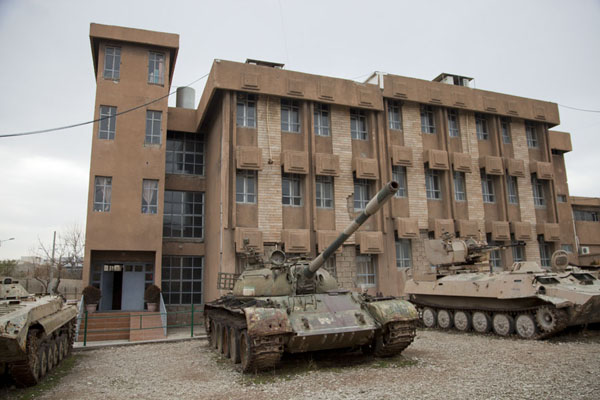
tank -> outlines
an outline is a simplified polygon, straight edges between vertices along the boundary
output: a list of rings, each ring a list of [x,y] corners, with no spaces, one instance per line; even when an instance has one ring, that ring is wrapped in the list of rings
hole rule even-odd
[[[415,270],[405,286],[405,292],[418,309],[421,321],[425,327],[466,331],[472,330],[481,333],[493,332],[501,336],[515,335],[525,339],[542,339],[556,334],[571,326],[600,322],[600,281],[590,274],[575,267],[569,267],[566,252],[559,250],[552,255],[550,270],[543,268],[536,262],[515,262],[509,271],[494,272],[490,266],[489,253],[510,246],[489,246],[486,242],[472,239],[461,240],[447,236],[438,240],[425,241],[425,252],[432,267],[425,270]],[[521,242],[510,245],[525,245]]]
[[[2,277],[0,283],[0,370],[8,371],[19,386],[31,386],[36,384],[52,369],[71,353],[74,337],[74,331],[77,312],[76,306],[66,305],[62,297],[55,295],[33,295],[28,293],[21,284],[9,277]]]
[[[368,203],[366,208],[343,232],[336,240],[314,259],[310,260],[304,257],[288,258],[282,250],[275,250],[266,261],[252,251],[247,252],[246,268],[240,276],[229,274],[219,274],[219,289],[231,289],[230,293],[212,302],[206,303],[204,310],[205,326],[212,346],[235,363],[241,363],[242,372],[254,372],[276,367],[283,353],[294,353],[343,348],[358,348],[378,356],[393,356],[405,349],[413,340],[418,317],[416,308],[407,301],[390,297],[372,296],[339,288],[336,280],[322,267],[327,260],[370,216],[374,214],[391,198],[398,188],[397,182],[391,181]]]

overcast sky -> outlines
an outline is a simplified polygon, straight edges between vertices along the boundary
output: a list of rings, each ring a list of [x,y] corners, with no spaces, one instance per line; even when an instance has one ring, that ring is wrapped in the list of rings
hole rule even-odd
[[[549,1],[362,1],[288,0],[218,1],[56,1],[0,0],[0,77],[0,134],[51,128],[90,120],[93,116],[95,85],[89,38],[89,24],[93,22],[180,34],[180,48],[172,84],[182,86],[207,73],[215,58],[244,62],[247,57],[286,63],[285,69],[362,81],[375,70],[430,80],[443,71],[473,77],[477,88],[548,101],[576,108],[600,110],[600,0]],[[39,238],[50,243],[54,229],[60,231],[74,224],[85,225],[92,127],[88,125],[64,131],[17,138],[0,138],[0,240],[16,237],[0,246],[0,259],[15,258],[29,254]],[[571,195],[600,197],[600,135],[600,113],[587,113],[559,107],[562,124],[552,129],[571,132],[574,151],[565,155]],[[204,80],[195,84],[197,102],[203,89]]]

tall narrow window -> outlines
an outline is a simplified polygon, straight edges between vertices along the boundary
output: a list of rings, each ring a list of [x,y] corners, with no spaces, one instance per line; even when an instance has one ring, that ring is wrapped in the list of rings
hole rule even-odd
[[[426,196],[428,200],[441,200],[441,189],[439,171],[427,168],[426,168],[425,172],[426,188]]]
[[[412,267],[412,262],[411,239],[396,239],[395,243],[396,251],[396,264],[398,268],[408,268]]]
[[[165,62],[163,53],[149,52],[148,75],[148,83],[161,85],[164,84],[164,62]]]
[[[237,104],[236,123],[238,127],[256,128],[256,95],[243,93],[237,93]]]
[[[512,143],[510,128],[510,120],[507,118],[502,117],[500,122],[501,126],[502,140],[504,144],[508,144]]]
[[[525,260],[524,254],[524,250],[523,246],[515,246],[513,247],[512,248],[512,252],[513,262],[521,262]],[[515,238],[514,234],[511,234],[511,242],[513,243],[515,242]]]
[[[435,122],[433,108],[430,106],[421,105],[420,110],[421,125],[421,129],[422,133],[435,134],[436,132]]]
[[[396,130],[402,130],[402,124],[401,107],[399,101],[388,101],[388,119],[389,129]]]
[[[104,68],[103,75],[105,79],[120,80],[120,67],[121,49],[118,47],[111,47],[107,46],[105,49]]]
[[[287,132],[300,133],[300,109],[299,102],[295,100],[281,99],[281,130]]]
[[[453,109],[449,109],[447,115],[448,113],[448,126],[449,136],[452,137],[460,137],[459,126],[458,112],[457,111]]]
[[[540,254],[540,259],[542,267],[549,268],[550,268],[551,264],[551,254],[550,245],[546,242],[545,241],[542,235],[538,235],[538,242]]]
[[[369,184],[368,180],[360,179],[354,179],[354,211],[361,211],[365,209],[370,199]]]
[[[482,169],[480,175],[481,180],[483,200],[484,203],[495,203],[495,194],[493,178],[492,176],[488,175]]]
[[[205,159],[205,147],[201,135],[190,133],[167,131],[166,154],[166,174],[204,175]]]
[[[152,111],[148,110],[146,117],[146,123],[145,144],[161,144],[161,139],[162,111]]]
[[[455,201],[466,201],[465,178],[465,172],[455,171],[453,172],[454,188]]]
[[[477,138],[480,140],[488,140],[489,138],[488,126],[487,122],[487,118],[486,116],[482,114],[476,113],[475,116],[476,128]]]
[[[111,207],[112,183],[112,177],[96,176],[94,185],[95,189],[94,196],[94,211],[105,212],[109,212]]]
[[[100,106],[100,110],[99,133],[99,139],[103,139],[112,140],[115,138],[116,124],[116,118],[117,108],[112,106]]]
[[[166,255],[162,257],[161,288],[165,304],[177,305],[182,304],[201,304],[203,301],[203,280],[204,256],[188,256]]]
[[[257,196],[257,175],[256,171],[250,170],[237,170],[236,177],[236,202],[238,203],[255,204]]]
[[[502,269],[502,255],[500,250],[492,250],[490,253],[489,262],[490,264],[495,270]],[[491,239],[491,235],[489,232],[487,235],[487,241],[490,246],[495,246],[499,244],[492,240]]]
[[[518,204],[519,202],[518,193],[517,178],[513,176],[507,175],[506,174],[507,184],[508,200],[509,204]]]
[[[538,148],[538,139],[536,127],[534,123],[532,122],[527,121],[526,120],[525,125],[527,144],[529,148]]]
[[[323,268],[329,272],[334,278],[337,278],[336,261],[336,259],[335,254],[332,254],[327,260],[323,266]]]
[[[329,176],[316,176],[316,206],[319,208],[333,208],[334,203],[333,200],[333,178]]]
[[[164,198],[163,236],[169,238],[187,238],[204,239],[204,192],[174,191],[165,190]]]
[[[531,182],[533,194],[534,204],[536,207],[543,208],[546,206],[543,183],[537,178],[536,174],[531,174]]]
[[[350,111],[351,133],[351,138],[357,140],[367,140],[368,136],[367,129],[367,124],[366,115],[363,110],[351,109]]]
[[[300,175],[294,174],[282,174],[282,204],[289,206],[303,206],[302,194],[301,179]]]
[[[361,255],[356,257],[357,271],[357,282],[359,286],[368,287],[374,287],[376,284],[376,267],[372,255]]]
[[[314,131],[315,135],[320,136],[330,136],[330,109],[329,105],[320,103],[314,103]]]
[[[141,205],[142,213],[147,214],[157,214],[158,210],[158,180],[148,180],[144,179],[142,189],[142,203]]]
[[[401,166],[393,165],[392,168],[392,179],[398,183],[399,187],[395,194],[395,197],[407,197],[407,191],[406,170],[406,166]]]

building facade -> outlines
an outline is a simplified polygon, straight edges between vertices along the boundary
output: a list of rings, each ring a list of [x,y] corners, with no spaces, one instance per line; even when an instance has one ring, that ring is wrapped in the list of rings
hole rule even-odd
[[[218,272],[242,272],[244,241],[266,256],[277,247],[289,254],[315,256],[337,236],[384,183],[394,178],[401,184],[397,195],[360,229],[327,264],[342,286],[400,296],[412,267],[427,264],[422,241],[448,232],[464,237],[484,237],[497,244],[523,239],[527,246],[493,253],[493,267],[502,269],[519,260],[537,261],[548,266],[553,251],[576,243],[563,155],[572,149],[568,133],[549,130],[560,123],[557,104],[470,88],[470,78],[443,73],[432,82],[377,72],[364,83],[285,70],[281,64],[250,60],[243,64],[215,59],[197,108],[187,89],[182,89],[176,107],[168,107],[167,100],[178,48],[178,35],[92,24],[90,33],[97,84],[95,116],[103,119],[94,126],[90,178],[84,282],[100,287],[104,293],[101,309],[143,309],[143,289],[152,282],[162,287],[165,302],[173,308],[210,301],[221,294],[216,287]]]
[[[567,251],[571,251],[579,254],[579,265],[593,265],[600,266],[600,198],[582,197],[572,196],[570,200],[573,212],[575,231],[578,248],[563,248]]]

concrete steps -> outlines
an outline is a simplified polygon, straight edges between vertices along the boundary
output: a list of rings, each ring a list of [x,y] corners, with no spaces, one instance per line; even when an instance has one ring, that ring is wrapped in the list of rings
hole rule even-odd
[[[133,341],[146,340],[154,340],[166,338],[162,324],[160,313],[152,313],[141,311],[134,312],[124,312],[94,313],[88,315],[86,341],[127,340]],[[80,325],[79,335],[77,341],[84,342],[85,322],[83,319]]]

